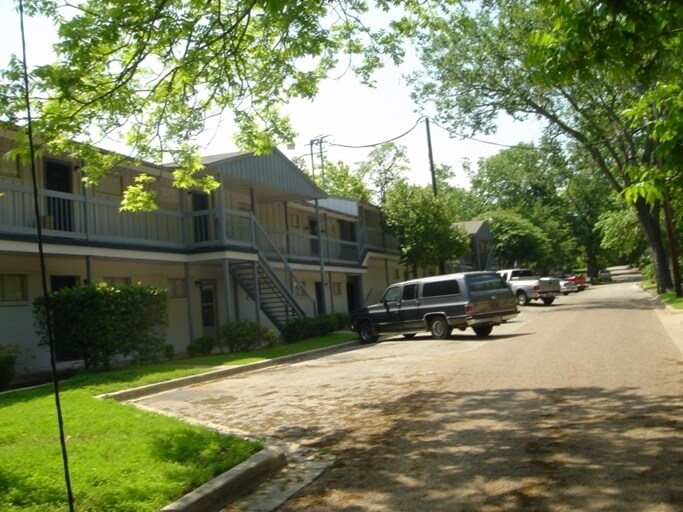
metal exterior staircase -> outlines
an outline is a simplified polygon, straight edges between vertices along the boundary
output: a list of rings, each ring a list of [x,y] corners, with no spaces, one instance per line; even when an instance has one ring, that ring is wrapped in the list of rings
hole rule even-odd
[[[260,309],[278,329],[282,330],[290,319],[299,316],[307,316],[294,297],[273,271],[269,264],[260,256],[259,261],[234,263],[230,264],[230,271],[251,298],[258,304]]]

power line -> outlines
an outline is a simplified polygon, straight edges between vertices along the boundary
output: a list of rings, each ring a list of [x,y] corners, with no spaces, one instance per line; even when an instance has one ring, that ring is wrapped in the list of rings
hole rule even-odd
[[[505,148],[516,148],[519,144],[512,145],[478,139],[474,137],[466,136],[462,136],[460,137],[451,135],[449,130],[435,122],[426,116],[420,116],[412,127],[401,134],[383,141],[369,144],[353,145],[334,143],[329,143],[330,146],[352,149],[356,149],[373,148],[391,142],[398,140],[406,136],[415,130],[420,123],[424,120],[429,120],[436,126],[447,132],[450,139],[460,138],[464,140],[468,140],[479,143],[492,145]],[[541,148],[532,147],[526,149],[531,149],[537,151],[541,151]]]
[[[335,146],[340,147],[354,149],[359,149],[375,147],[397,140],[404,137],[416,129],[419,124],[426,116],[420,116],[415,123],[410,129],[403,133],[395,137],[386,140],[381,142],[371,144],[359,145],[349,145],[334,143],[330,143],[331,146]]]

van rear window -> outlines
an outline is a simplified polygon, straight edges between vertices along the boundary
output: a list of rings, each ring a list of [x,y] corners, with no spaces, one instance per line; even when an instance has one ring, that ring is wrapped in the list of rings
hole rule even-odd
[[[459,294],[460,292],[458,282],[453,279],[449,280],[439,281],[424,283],[423,287],[422,297],[433,297],[447,295]]]
[[[479,291],[503,289],[507,287],[507,286],[502,277],[496,273],[490,273],[492,274],[472,275],[466,277],[469,289],[472,291]]]

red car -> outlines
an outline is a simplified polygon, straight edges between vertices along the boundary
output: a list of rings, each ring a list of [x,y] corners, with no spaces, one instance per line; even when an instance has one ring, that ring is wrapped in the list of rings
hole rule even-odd
[[[573,282],[577,286],[578,291],[584,291],[587,287],[587,282],[586,277],[582,274],[557,274],[553,277],[556,277],[562,280]]]

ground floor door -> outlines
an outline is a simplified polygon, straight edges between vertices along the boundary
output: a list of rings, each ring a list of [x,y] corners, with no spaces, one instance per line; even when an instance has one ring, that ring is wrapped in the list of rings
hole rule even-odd
[[[215,280],[209,279],[204,279],[199,281],[200,285],[200,297],[202,324],[202,335],[211,337],[218,343],[218,325],[216,301],[216,285]]]
[[[320,281],[315,281],[315,294],[317,309],[317,314],[320,315],[325,313],[325,306],[324,287]]]
[[[359,276],[348,276],[346,284],[347,308],[349,313],[361,307],[362,308],[360,279]]]

